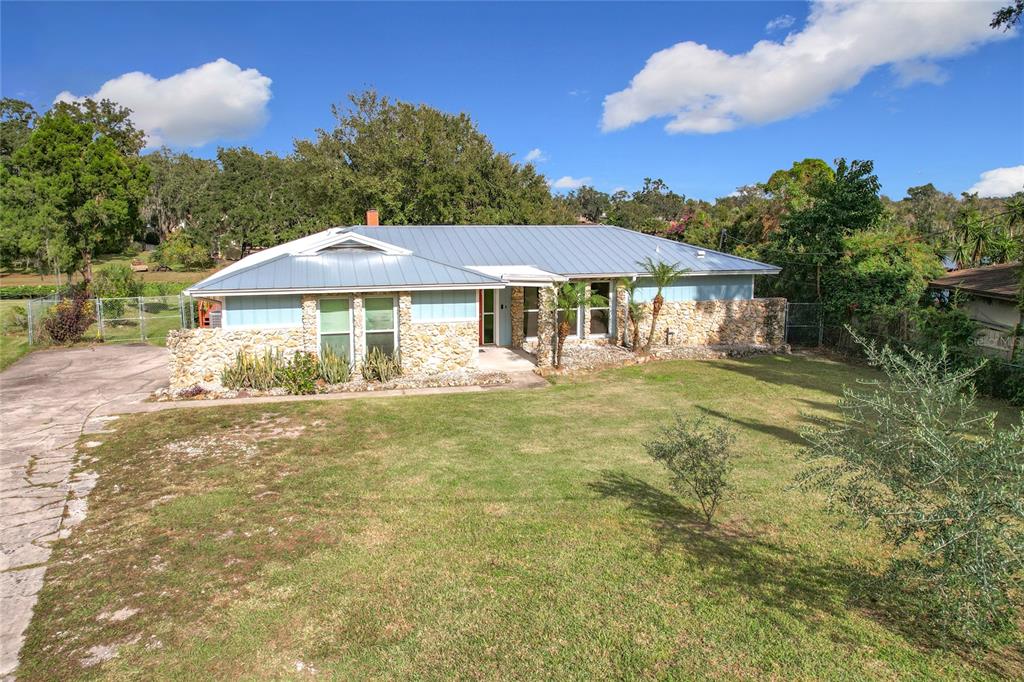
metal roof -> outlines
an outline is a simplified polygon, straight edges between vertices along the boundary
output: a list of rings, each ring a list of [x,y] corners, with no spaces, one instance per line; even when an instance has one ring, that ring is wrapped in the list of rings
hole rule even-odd
[[[197,293],[281,291],[327,291],[414,288],[441,288],[462,285],[484,286],[508,284],[500,277],[491,275],[490,268],[512,267],[536,269],[566,277],[643,275],[640,263],[646,259],[675,264],[693,274],[776,274],[780,268],[752,260],[617,227],[565,225],[543,226],[466,226],[436,225],[333,228],[246,257],[188,289]],[[329,248],[341,240],[360,239],[357,235],[413,252],[409,255],[390,255],[355,243],[356,248]]]
[[[191,287],[190,291],[201,293],[225,292],[319,290],[326,291],[392,289],[406,287],[429,288],[444,288],[456,285],[472,285],[476,287],[504,286],[500,279],[414,255],[389,255],[370,250],[351,248],[308,256],[285,254],[220,276],[216,274]]]
[[[642,272],[640,262],[649,257],[656,261],[676,263],[694,273],[742,272],[773,274],[780,270],[775,266],[614,226],[557,225],[553,226],[406,226],[354,227],[354,232],[408,249],[419,255],[460,266],[527,265],[566,276],[633,274]]]

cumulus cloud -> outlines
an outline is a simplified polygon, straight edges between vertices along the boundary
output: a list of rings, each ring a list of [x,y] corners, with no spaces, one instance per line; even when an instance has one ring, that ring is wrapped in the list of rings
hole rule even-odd
[[[87,96],[95,100],[108,99],[132,110],[132,121],[147,134],[147,148],[165,144],[180,146],[200,146],[217,139],[238,139],[260,128],[266,121],[266,108],[271,96],[271,80],[255,69],[244,69],[222,58],[162,79],[138,71],[127,73],[106,82],[94,93]],[[85,99],[64,90],[56,97],[55,102]]]
[[[527,153],[524,158],[525,162],[529,163],[531,162],[538,163],[547,161],[548,157],[544,154],[542,150],[538,148],[534,148]]]
[[[1000,2],[881,2],[874,0],[836,2],[814,1],[806,25],[780,42],[762,40],[745,53],[732,55],[689,40],[654,53],[626,89],[605,96],[602,129],[611,132],[657,117],[672,117],[665,127],[669,133],[719,133],[748,125],[765,124],[813,110],[827,103],[833,96],[856,86],[869,71],[888,64],[897,70],[897,79],[903,82],[936,82],[943,76],[932,61],[961,54],[987,42],[1008,38],[1008,34],[990,29],[991,15]]]
[[[780,30],[787,29],[793,26],[795,22],[795,18],[790,15],[781,15],[769,21],[765,27],[766,32],[774,32]]]
[[[591,180],[590,176],[578,178],[567,175],[549,182],[550,186],[555,189],[572,190],[577,189],[585,185],[590,184]]]
[[[1006,197],[1018,192],[1024,191],[1024,165],[998,168],[981,173],[980,180],[971,187],[968,192],[977,194],[981,197]]]

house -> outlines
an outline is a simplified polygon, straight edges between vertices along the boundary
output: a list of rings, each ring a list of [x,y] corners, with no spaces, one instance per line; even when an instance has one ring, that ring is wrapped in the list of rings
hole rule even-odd
[[[221,312],[220,316],[206,316],[221,326],[177,331],[168,338],[172,356],[172,387],[218,382],[222,368],[240,351],[260,354],[265,349],[316,352],[327,345],[356,365],[373,348],[398,354],[406,374],[430,374],[477,367],[481,347],[496,345],[520,349],[532,354],[538,366],[551,365],[556,328],[555,288],[568,281],[585,281],[591,290],[608,299],[608,305],[580,310],[568,344],[622,344],[628,337],[624,280],[639,279],[635,298],[649,307],[655,292],[639,264],[646,258],[677,264],[688,272],[664,292],[665,303],[656,328],[654,345],[696,346],[733,344],[775,346],[783,344],[785,300],[754,298],[754,276],[777,274],[778,267],[613,226],[556,225],[552,226],[472,225],[379,226],[372,211],[365,226],[335,227],[250,255],[190,287],[186,293]],[[641,338],[648,336],[650,315]]]
[[[1016,262],[953,271],[929,283],[929,288],[942,292],[948,297],[953,292],[959,292],[962,297],[961,307],[980,327],[977,342],[980,347],[988,352],[1008,358],[1012,357],[1018,338],[1022,315],[1019,299],[1021,284],[1022,263]]]

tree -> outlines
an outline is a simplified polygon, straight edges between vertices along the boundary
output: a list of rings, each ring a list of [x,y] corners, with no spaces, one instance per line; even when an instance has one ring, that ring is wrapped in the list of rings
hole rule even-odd
[[[647,275],[653,282],[656,288],[656,294],[652,300],[651,323],[651,330],[644,348],[644,352],[650,352],[655,334],[657,321],[664,303],[663,289],[673,283],[679,277],[689,271],[678,267],[678,263],[669,264],[664,262],[657,262],[648,257],[643,261],[638,263]]]
[[[564,201],[580,216],[593,224],[603,220],[611,208],[611,198],[607,193],[601,192],[590,186],[585,185],[576,190],[569,192]]]
[[[39,119],[27,141],[12,155],[10,172],[5,170],[2,179],[2,197],[5,208],[0,224],[4,247],[14,246],[21,256],[52,263],[62,272],[80,271],[87,282],[91,280],[93,255],[99,250],[122,248],[139,227],[139,205],[146,190],[148,171],[136,156],[128,156],[120,150],[115,139],[103,132],[110,127],[92,125],[85,114],[75,116],[70,113],[75,104],[55,108]],[[117,117],[128,115],[118,111]]]
[[[561,368],[562,363],[564,343],[571,331],[572,327],[576,325],[578,312],[582,307],[600,307],[609,304],[604,296],[592,293],[587,282],[567,282],[558,289],[556,294],[557,330],[556,367]]]
[[[85,99],[80,101],[68,102],[57,102],[48,113],[55,115],[66,115],[76,122],[88,125],[96,135],[112,140],[120,153],[127,157],[136,157],[145,146],[145,132],[134,127],[131,117],[131,110],[120,106],[114,102],[105,99],[98,102],[91,99]]]
[[[626,307],[627,317],[630,334],[630,347],[636,353],[640,346],[640,323],[643,313],[643,306],[635,300],[635,290],[638,282],[634,279],[628,279],[622,280],[621,284],[625,290],[627,295],[627,302]]]
[[[809,444],[804,455],[808,465],[799,478],[802,486],[824,490],[830,511],[851,515],[866,525],[875,526],[893,550],[887,575],[902,589],[917,589],[935,626],[971,637],[1014,624],[1015,596],[1024,585],[1024,481],[1020,471],[1024,450],[1024,422],[1006,430],[997,427],[995,413],[978,414],[972,380],[978,368],[953,368],[943,353],[934,358],[914,351],[864,344],[868,360],[884,372],[885,380],[867,382],[863,388],[844,387],[839,420],[827,419],[804,434]]]
[[[39,116],[29,102],[4,97],[0,102],[0,163],[7,165],[15,152],[26,143],[31,133],[32,127]]]
[[[162,240],[179,230],[202,233],[213,230],[220,217],[215,208],[214,188],[219,171],[216,161],[196,158],[184,153],[176,154],[165,148],[142,157],[149,169],[151,180],[149,190],[142,204],[141,214],[148,227]]]
[[[724,495],[729,487],[728,478],[733,468],[734,456],[730,449],[735,441],[735,434],[721,425],[711,425],[705,416],[689,421],[677,416],[676,423],[662,431],[661,439],[643,445],[650,457],[666,467],[671,475],[673,488],[678,492],[691,491],[698,500],[707,524],[711,521]]]
[[[994,13],[992,21],[990,25],[993,29],[1001,28],[1004,32],[1008,31],[1020,22],[1022,14],[1024,14],[1024,0],[1016,0],[1013,4],[1001,8]]]

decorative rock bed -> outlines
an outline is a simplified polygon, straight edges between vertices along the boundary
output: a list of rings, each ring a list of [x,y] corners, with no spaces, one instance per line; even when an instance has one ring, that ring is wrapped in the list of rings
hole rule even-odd
[[[464,370],[457,370],[432,375],[404,376],[389,382],[368,382],[358,375],[354,375],[350,381],[343,384],[323,385],[318,394],[369,392],[388,390],[405,390],[409,389],[474,386],[495,386],[509,384],[511,379],[507,373],[496,371]],[[232,398],[272,396],[283,396],[288,394],[284,388],[276,388],[265,391],[227,389],[220,386],[196,386],[180,389],[160,389],[154,393],[153,399],[160,402],[182,400],[210,400]]]
[[[652,361],[681,359],[700,360],[708,360],[730,358],[740,358],[763,354],[790,353],[789,345],[745,344],[691,346],[654,346],[649,354],[635,355],[632,350],[620,346],[604,345],[578,344],[573,346],[566,345],[563,351],[563,360],[561,370],[550,367],[540,368],[536,371],[543,376],[583,372],[640,364]]]

